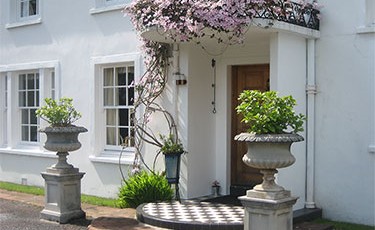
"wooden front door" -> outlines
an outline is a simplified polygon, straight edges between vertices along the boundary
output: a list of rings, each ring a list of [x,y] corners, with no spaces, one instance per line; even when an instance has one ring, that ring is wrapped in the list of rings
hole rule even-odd
[[[262,175],[258,169],[252,168],[244,164],[242,160],[243,155],[247,152],[246,142],[239,142],[234,140],[234,136],[242,132],[246,132],[246,126],[240,122],[242,117],[236,113],[235,107],[239,104],[238,99],[240,93],[244,90],[252,90],[269,91],[269,64],[260,64],[258,65],[234,66],[232,68],[232,127],[231,160],[231,186],[237,185],[251,187],[262,182]]]

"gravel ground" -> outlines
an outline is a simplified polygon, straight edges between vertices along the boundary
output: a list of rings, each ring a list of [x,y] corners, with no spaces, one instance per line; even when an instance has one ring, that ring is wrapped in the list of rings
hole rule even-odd
[[[91,221],[86,219],[76,220],[72,223],[61,225],[57,223],[48,221],[40,220],[40,214],[42,207],[27,204],[15,201],[0,199],[0,230],[57,230],[61,229],[66,230],[82,230],[87,228]]]

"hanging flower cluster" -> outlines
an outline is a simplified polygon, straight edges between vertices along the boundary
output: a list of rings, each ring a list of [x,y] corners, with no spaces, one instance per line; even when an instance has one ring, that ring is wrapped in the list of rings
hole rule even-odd
[[[196,38],[205,36],[214,37],[216,32],[220,33],[224,32],[229,35],[230,43],[237,43],[242,42],[246,29],[251,23],[254,18],[265,17],[268,19],[276,19],[285,18],[290,16],[302,18],[305,14],[311,10],[319,7],[315,1],[309,3],[305,0],[299,0],[298,14],[296,11],[295,3],[290,0],[135,0],[124,10],[130,17],[137,31],[141,32],[152,27],[157,27],[166,32],[166,36],[176,41],[190,41]],[[212,34],[206,29],[211,29]],[[222,43],[222,40],[217,41]]]

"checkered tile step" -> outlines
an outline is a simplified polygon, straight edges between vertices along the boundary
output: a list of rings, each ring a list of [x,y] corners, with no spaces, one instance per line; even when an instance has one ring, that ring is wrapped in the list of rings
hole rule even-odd
[[[141,221],[148,224],[165,228],[176,229],[243,229],[244,208],[240,206],[234,206],[223,204],[210,203],[206,202],[188,201],[182,203],[178,202],[166,203],[148,203],[137,208],[137,218]]]

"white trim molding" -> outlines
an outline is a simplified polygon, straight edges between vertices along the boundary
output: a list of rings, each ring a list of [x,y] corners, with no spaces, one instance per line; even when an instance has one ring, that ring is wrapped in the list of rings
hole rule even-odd
[[[34,62],[0,65],[0,72],[1,76],[7,76],[7,108],[6,121],[8,125],[4,134],[5,136],[6,144],[1,147],[0,152],[6,152],[15,154],[22,153],[38,156],[46,153],[43,150],[42,144],[45,140],[45,136],[38,136],[36,142],[32,141],[22,141],[21,134],[21,130],[14,127],[21,127],[21,113],[19,105],[19,89],[18,85],[20,84],[19,79],[20,74],[25,74],[34,73],[38,75],[39,80],[38,97],[36,97],[35,102],[39,100],[39,104],[37,107],[42,104],[42,100],[47,97],[51,97],[51,91],[54,90],[56,99],[60,97],[60,65],[59,61],[52,60],[54,61],[48,61]],[[52,82],[49,76],[55,76],[54,86],[52,86]],[[37,126],[45,124],[43,122],[39,122]]]

